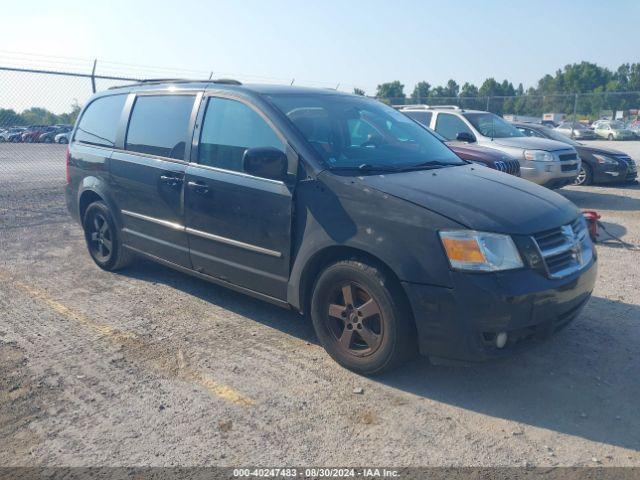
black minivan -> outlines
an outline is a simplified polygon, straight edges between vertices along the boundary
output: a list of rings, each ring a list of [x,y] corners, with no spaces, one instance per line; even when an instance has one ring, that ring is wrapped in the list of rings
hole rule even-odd
[[[342,366],[367,375],[387,370],[418,352],[435,358],[471,361],[504,356],[560,330],[578,315],[590,297],[596,278],[596,255],[580,211],[562,196],[529,181],[463,161],[428,131],[399,112],[372,99],[330,90],[240,84],[230,80],[212,81],[151,81],[98,93],[85,106],[74,129],[68,151],[66,198],[70,212],[81,222],[92,259],[104,270],[118,270],[138,254],[179,270],[309,315],[321,344]]]

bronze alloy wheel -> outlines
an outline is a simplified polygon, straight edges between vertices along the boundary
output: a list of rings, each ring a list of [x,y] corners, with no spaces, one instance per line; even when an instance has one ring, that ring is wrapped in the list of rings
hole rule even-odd
[[[331,297],[327,315],[328,330],[341,350],[349,354],[361,357],[367,356],[376,352],[382,342],[384,333],[384,320],[382,312],[378,304],[367,290],[356,282],[349,282],[338,286]]]

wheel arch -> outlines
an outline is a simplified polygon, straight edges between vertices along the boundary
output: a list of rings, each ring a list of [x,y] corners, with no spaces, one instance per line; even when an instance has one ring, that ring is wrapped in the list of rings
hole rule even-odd
[[[81,194],[79,198],[78,206],[78,210],[81,221],[84,221],[84,216],[87,209],[90,204],[99,201],[105,201],[99,194],[92,190],[84,190]]]
[[[102,201],[108,206],[112,213],[116,225],[120,228],[122,224],[119,210],[109,194],[109,187],[105,182],[107,180],[96,176],[87,176],[80,182],[77,195],[77,201],[79,220],[82,223],[86,209],[93,201]]]
[[[393,282],[399,294],[403,296],[402,300],[410,306],[409,300],[402,286],[399,278],[390,266],[378,257],[367,251],[352,246],[336,245],[328,246],[314,253],[307,261],[300,275],[297,290],[298,297],[293,305],[303,314],[308,312],[314,285],[317,278],[321,271],[330,265],[342,260],[359,260],[377,267],[385,273]]]

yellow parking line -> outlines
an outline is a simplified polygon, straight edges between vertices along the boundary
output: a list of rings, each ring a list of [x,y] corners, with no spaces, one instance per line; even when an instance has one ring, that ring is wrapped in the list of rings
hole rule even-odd
[[[76,322],[97,332],[117,343],[123,343],[137,339],[135,334],[119,330],[108,325],[97,323],[81,313],[75,311],[52,298],[44,291],[16,279],[0,269],[0,280],[9,282],[12,286],[26,294],[31,298],[44,304],[59,315]],[[220,383],[201,373],[187,368],[180,368],[177,374],[178,378],[196,383],[200,385],[213,395],[230,402],[245,407],[252,406],[255,402],[232,388]],[[158,362],[152,362],[161,370],[167,371],[167,368]],[[138,341],[142,346],[144,344]]]
[[[7,280],[12,280],[12,285],[26,294],[30,297],[47,305],[50,309],[68,319],[72,320],[101,334],[116,340],[130,339],[136,336],[131,333],[123,332],[108,325],[97,323],[93,321],[84,315],[69,308],[63,304],[50,297],[47,293],[23,282],[15,280],[0,271],[0,278]]]

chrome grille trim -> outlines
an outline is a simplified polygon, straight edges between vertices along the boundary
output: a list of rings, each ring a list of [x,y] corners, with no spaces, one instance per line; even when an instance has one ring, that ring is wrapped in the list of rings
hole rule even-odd
[[[577,217],[572,223],[553,229],[534,234],[532,238],[543,260],[547,274],[551,278],[555,279],[564,277],[573,273],[584,267],[587,262],[583,262],[582,244],[588,234],[586,225],[581,217]]]

